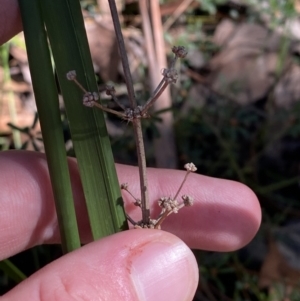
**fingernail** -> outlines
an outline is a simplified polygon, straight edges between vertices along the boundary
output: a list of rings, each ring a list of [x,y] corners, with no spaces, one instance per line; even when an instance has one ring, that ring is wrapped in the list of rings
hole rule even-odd
[[[177,301],[192,300],[198,284],[198,269],[196,261],[193,254],[187,246],[181,241],[176,239],[175,242],[171,242],[153,241],[138,247],[132,253],[133,255],[131,269],[131,277],[138,296],[138,300],[143,301],[164,301],[168,300]]]

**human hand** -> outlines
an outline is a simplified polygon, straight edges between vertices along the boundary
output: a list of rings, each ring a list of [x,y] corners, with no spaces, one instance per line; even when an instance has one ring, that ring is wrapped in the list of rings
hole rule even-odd
[[[19,9],[17,0],[0,0],[0,45],[1,45],[6,42],[12,37],[16,34],[21,31],[22,27]]]
[[[1,298],[1,301],[78,300],[173,300],[192,300],[198,281],[198,268],[194,257],[188,247],[219,251],[233,251],[245,245],[253,238],[260,224],[261,212],[257,198],[250,189],[239,183],[191,174],[184,188],[185,193],[192,195],[195,199],[194,205],[170,216],[163,224],[163,229],[178,236],[163,231],[146,229],[122,232],[91,243],[53,262],[30,277]],[[44,155],[39,153],[10,151],[0,153],[0,230],[0,260],[39,244],[59,243],[59,234],[50,180]],[[174,194],[186,172],[168,170],[148,169],[151,205],[152,214],[157,215],[158,211],[155,201],[161,196]],[[21,23],[17,0],[0,0],[0,45],[6,41],[21,30]],[[86,243],[91,241],[91,237],[81,184],[75,160],[70,159],[69,163],[76,209],[82,242]],[[137,167],[117,165],[118,175],[121,183],[128,182],[132,193],[139,194],[139,179]],[[136,220],[140,219],[140,212],[125,192],[124,197],[126,211]]]
[[[254,193],[244,185],[236,182],[207,177],[192,173],[184,187],[184,193],[193,195],[195,199],[194,205],[170,216],[163,224],[163,229],[173,234],[161,230],[139,229],[119,233],[89,244],[56,260],[33,275],[2,297],[1,301],[78,300],[180,300],[192,300],[198,283],[198,268],[194,256],[184,242],[190,247],[218,251],[232,251],[242,247],[251,240],[259,228],[261,216],[260,206]],[[0,185],[1,189],[0,200],[0,260],[6,258],[33,246],[46,243],[59,243],[59,233],[48,171],[45,156],[40,153],[21,151],[0,152]],[[149,189],[152,210],[155,214],[159,209],[155,202],[161,195],[173,195],[185,175],[184,171],[148,169]],[[92,240],[77,166],[75,159],[70,159],[69,164],[81,239],[86,243]],[[128,182],[133,193],[138,194],[139,189],[137,168],[117,164],[119,182]],[[140,210],[134,206],[128,194],[124,193],[125,210],[135,219],[140,218]]]

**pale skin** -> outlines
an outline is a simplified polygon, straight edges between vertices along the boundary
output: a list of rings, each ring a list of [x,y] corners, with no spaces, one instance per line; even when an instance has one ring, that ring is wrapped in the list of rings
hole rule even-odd
[[[171,215],[164,223],[161,230],[135,229],[113,235],[89,244],[53,262],[30,277],[5,295],[0,297],[0,301],[95,300],[126,300],[130,301],[147,300],[159,300],[185,301],[192,300],[198,284],[198,267],[194,257],[188,247],[226,252],[238,249],[250,242],[259,228],[261,219],[261,210],[255,194],[246,186],[237,182],[213,178],[192,173],[181,192],[194,196],[195,202],[192,207],[183,208],[178,214]],[[36,245],[51,243],[59,243],[59,235],[50,183],[45,157],[42,153],[20,151],[0,152],[0,260],[11,256]],[[151,209],[155,217],[159,211],[157,203],[158,197],[174,195],[184,176],[186,171],[148,169]],[[0,0],[0,45],[22,29],[16,0]],[[82,189],[75,160],[70,158],[69,163],[82,243],[87,243],[91,241]],[[120,183],[128,182],[133,195],[139,196],[138,171],[136,167],[116,165]],[[140,210],[132,204],[132,199],[125,191],[123,195],[127,213],[137,221],[140,217]]]

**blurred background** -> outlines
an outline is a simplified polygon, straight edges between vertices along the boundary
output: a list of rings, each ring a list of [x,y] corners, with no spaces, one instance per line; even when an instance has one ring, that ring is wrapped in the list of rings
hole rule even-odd
[[[249,245],[236,252],[224,253],[193,251],[199,263],[200,281],[194,301],[232,300],[237,301],[300,301],[300,190],[299,183],[300,161],[300,21],[300,0],[171,0],[157,1],[157,6],[147,5],[152,1],[136,0],[116,0],[118,7],[137,97],[140,105],[146,101],[161,78],[160,72],[172,59],[171,46],[183,45],[189,50],[188,56],[177,65],[179,76],[177,83],[171,86],[153,112],[150,119],[143,121],[148,165],[153,167],[180,168],[187,162],[194,162],[201,174],[240,181],[252,188],[259,198],[263,212],[263,220],[259,233]],[[23,35],[20,34],[0,48],[0,150],[19,149],[43,151],[43,145],[30,77]],[[125,106],[128,102],[125,85],[107,0],[81,1],[89,43],[102,101],[112,108],[117,109],[104,92],[106,83],[114,83],[118,98]],[[60,247],[56,246],[39,246],[0,263],[0,295],[10,289],[22,279],[61,255]],[[136,165],[135,146],[131,126],[113,115],[105,115],[116,162]],[[69,155],[74,155],[62,98],[60,104],[66,147]]]

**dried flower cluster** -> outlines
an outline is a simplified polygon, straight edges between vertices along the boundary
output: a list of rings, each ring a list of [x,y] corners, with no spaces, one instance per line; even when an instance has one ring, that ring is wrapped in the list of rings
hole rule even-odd
[[[194,200],[191,196],[186,195],[182,195],[182,202],[177,201],[178,196],[189,174],[198,170],[193,163],[188,163],[184,166],[187,172],[183,180],[174,197],[161,197],[157,203],[162,209],[157,219],[151,219],[150,214],[147,181],[146,170],[145,152],[143,142],[140,120],[144,118],[149,118],[149,110],[160,96],[169,84],[176,83],[179,74],[175,68],[176,61],[180,58],[184,58],[187,54],[185,47],[181,46],[173,46],[172,51],[175,55],[171,63],[170,68],[166,68],[162,69],[161,73],[163,77],[152,95],[144,105],[136,105],[131,87],[128,91],[129,98],[132,97],[131,102],[131,107],[125,108],[117,99],[114,86],[106,85],[106,94],[111,96],[113,101],[122,109],[122,113],[104,106],[98,102],[99,98],[98,93],[88,91],[76,80],[76,71],[69,71],[66,76],[69,81],[74,81],[77,85],[84,93],[82,103],[88,107],[96,107],[102,110],[116,115],[125,120],[132,122],[134,128],[135,134],[140,175],[141,199],[135,198],[128,189],[127,183],[121,185],[121,189],[126,190],[135,200],[134,204],[142,209],[142,220],[137,222],[133,220],[127,214],[127,219],[137,228],[149,228],[160,229],[163,221],[172,213],[177,213],[183,207],[192,205]],[[119,48],[121,52],[125,49],[122,35],[118,28],[115,28],[119,43]],[[125,74],[129,71],[126,53],[122,56],[122,61]],[[129,75],[129,80],[125,76],[126,83],[132,81]]]
[[[158,201],[158,205],[162,208],[160,213],[157,219],[150,219],[150,223],[146,224],[142,221],[135,222],[134,220],[127,215],[128,220],[133,224],[135,228],[145,228],[160,229],[162,223],[166,218],[168,216],[173,213],[178,213],[179,210],[184,207],[192,206],[194,201],[193,197],[185,194],[181,196],[183,202],[177,202],[177,198],[186,180],[189,173],[194,172],[197,170],[196,166],[192,163],[188,163],[184,165],[187,172],[181,184],[174,197],[161,197]],[[121,188],[129,193],[135,200],[134,205],[141,207],[141,201],[133,196],[133,195],[128,189],[128,183],[121,184]]]
[[[108,108],[102,105],[98,102],[99,98],[98,93],[94,92],[89,92],[77,81],[76,74],[76,70],[69,71],[66,76],[69,81],[74,81],[77,85],[84,93],[83,99],[82,101],[84,106],[91,107],[95,106],[105,111],[114,114],[120,117],[125,120],[130,121],[137,119],[149,118],[149,110],[153,105],[169,84],[177,82],[178,76],[178,71],[174,68],[178,58],[184,58],[187,54],[185,47],[181,46],[173,46],[172,51],[175,55],[171,63],[170,68],[164,68],[161,72],[163,77],[157,88],[155,90],[153,94],[146,103],[142,106],[137,106],[133,108],[125,108],[118,100],[115,94],[115,90],[114,86],[110,85],[106,85],[106,94],[111,96],[113,101],[124,111],[122,112],[117,111]]]

